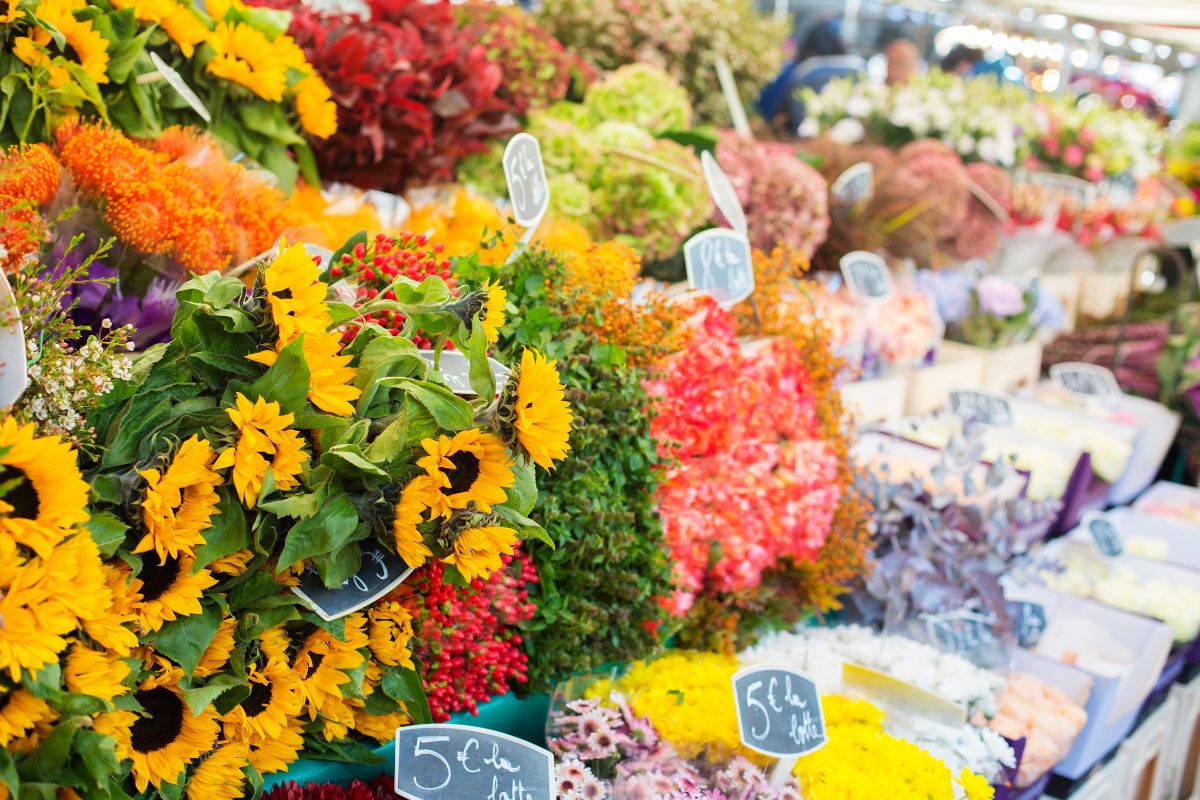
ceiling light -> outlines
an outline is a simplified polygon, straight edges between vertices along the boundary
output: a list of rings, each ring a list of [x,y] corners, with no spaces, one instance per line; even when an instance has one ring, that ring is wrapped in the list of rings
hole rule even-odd
[[[1077,23],[1071,26],[1072,35],[1081,40],[1090,40],[1096,35],[1096,29],[1092,26],[1085,23]]]
[[[1110,30],[1104,30],[1099,33],[1100,40],[1105,44],[1112,47],[1119,47],[1123,45],[1126,39],[1125,35],[1118,31]]]

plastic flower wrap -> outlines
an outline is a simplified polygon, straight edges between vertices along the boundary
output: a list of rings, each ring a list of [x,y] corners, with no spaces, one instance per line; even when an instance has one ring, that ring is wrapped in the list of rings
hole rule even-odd
[[[542,580],[529,594],[539,610],[524,626],[530,690],[545,690],[564,674],[601,668],[604,663],[633,661],[656,651],[667,631],[663,600],[671,591],[671,568],[654,497],[662,479],[656,469],[659,459],[651,432],[651,404],[642,385],[643,370],[659,362],[674,342],[678,307],[655,298],[641,308],[629,305],[628,296],[638,270],[637,255],[619,243],[606,243],[579,255],[565,255],[534,246],[503,264],[482,264],[477,258],[461,258],[454,267],[461,280],[495,280],[508,288],[507,307],[515,310],[499,331],[495,358],[514,365],[525,347],[537,348],[554,360],[570,387],[567,394],[575,413],[571,436],[572,448],[584,458],[571,458],[541,476],[536,515],[559,546],[554,551],[532,547],[530,552]]]
[[[1019,788],[1028,786],[1050,770],[1068,753],[1087,720],[1087,715],[1083,708],[1058,688],[1045,683],[1027,673],[1015,672],[1010,674],[1000,696],[998,713],[987,722],[990,728],[1010,740],[1026,739],[1016,784]]]
[[[298,163],[311,165],[311,154],[301,133],[322,140],[338,129],[336,111],[327,87],[292,39],[285,35],[289,14],[245,7],[239,0],[223,0],[200,11],[188,1],[89,3],[78,0],[47,0],[25,9],[12,4],[9,14],[0,15],[0,27],[11,48],[2,69],[15,78],[8,98],[31,112],[25,116],[9,115],[0,130],[0,141],[50,142],[60,124],[79,115],[106,119],[133,137],[154,139],[170,126],[208,123],[165,79],[151,58],[151,53],[174,69],[212,119],[221,121],[211,130],[223,143],[273,172],[286,188],[296,179]]]
[[[450,2],[425,3],[420,0],[377,0],[369,3],[370,17],[317,12],[303,7],[295,8],[289,30],[300,49],[327,83],[337,104],[338,132],[314,145],[321,176],[363,187],[399,192],[407,187],[451,179],[460,157],[487,149],[487,137],[508,135],[516,130],[516,119],[498,92],[504,77],[500,65],[490,60],[484,47],[475,45],[459,30]]]
[[[319,268],[301,246],[286,246],[260,269],[253,288],[212,273],[192,279],[181,290],[170,343],[151,348],[92,416],[99,452],[86,466],[94,504],[91,527],[109,564],[99,580],[116,604],[123,638],[98,640],[139,654],[120,690],[103,696],[98,678],[76,690],[96,701],[95,734],[115,741],[112,780],[129,791],[176,786],[191,797],[240,796],[253,790],[249,778],[282,771],[303,753],[373,760],[361,740],[387,741],[399,725],[431,718],[413,653],[434,645],[441,624],[416,606],[388,599],[327,621],[316,616],[290,588],[306,580],[349,591],[366,558],[373,571],[393,560],[397,570],[437,563],[437,569],[491,598],[491,613],[515,623],[526,613],[519,593],[509,602],[488,586],[507,568],[521,538],[549,539],[527,515],[536,500],[535,463],[549,465],[566,456],[571,414],[555,369],[530,350],[498,393],[490,369],[474,369],[475,402],[457,397],[419,353],[410,336],[419,327],[439,346],[451,339],[472,363],[483,364],[489,338],[502,321],[498,287],[464,289],[455,299],[441,278],[394,279],[390,293],[356,309],[330,299]],[[338,327],[351,318],[397,308],[407,316],[402,337],[368,324],[345,346]],[[488,673],[494,682],[454,684],[469,700],[521,676],[518,661],[509,672]],[[127,691],[135,702],[109,706],[105,699]],[[96,675],[101,665],[80,664],[80,675]],[[77,786],[87,773],[65,773],[63,779]]]
[[[632,3],[615,0],[552,0],[543,4],[537,18],[561,42],[603,71],[639,62],[661,68],[686,89],[699,121],[728,126],[731,120],[713,66],[720,57],[729,63],[742,98],[753,98],[776,72],[782,59],[781,44],[788,35],[783,25],[758,12],[750,2],[663,0],[638,0]]]
[[[768,252],[778,246],[787,247],[809,259],[824,241],[829,222],[826,185],[822,175],[798,158],[787,144],[762,142],[740,136],[732,131],[722,131],[716,153],[718,161],[732,182],[750,222],[749,231],[752,246]]]

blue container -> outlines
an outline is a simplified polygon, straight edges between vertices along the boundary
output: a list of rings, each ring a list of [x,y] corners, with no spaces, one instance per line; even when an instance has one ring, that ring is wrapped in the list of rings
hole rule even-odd
[[[545,724],[549,708],[550,695],[533,695],[527,698],[520,698],[508,693],[479,706],[478,715],[458,714],[452,716],[451,723],[480,727],[513,735],[541,746],[545,746]],[[266,791],[291,780],[302,785],[309,783],[332,783],[347,784],[356,779],[366,781],[384,773],[391,773],[394,765],[394,747],[392,742],[374,748],[374,752],[384,760],[379,764],[354,764],[316,759],[303,759],[291,765],[287,771],[270,775],[265,782]]]

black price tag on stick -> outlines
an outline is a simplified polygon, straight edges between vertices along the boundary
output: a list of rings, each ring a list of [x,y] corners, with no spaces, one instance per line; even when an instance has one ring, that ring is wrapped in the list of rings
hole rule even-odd
[[[549,194],[548,183],[538,141],[534,136],[520,132],[508,141],[502,159],[514,218],[517,223],[525,227],[534,227],[542,219],[549,205]]]
[[[1086,521],[1087,526],[1097,550],[1106,557],[1119,557],[1124,550],[1122,537],[1114,524],[1104,516],[1097,514],[1092,514]]]
[[[1006,605],[1009,616],[1013,623],[1019,645],[1024,648],[1031,648],[1036,646],[1047,626],[1047,621],[1044,607],[1039,604],[1026,601],[1008,601]]]
[[[955,615],[930,615],[926,619],[929,632],[934,641],[945,651],[966,656],[991,645],[995,640],[988,621],[971,614],[956,613]]]
[[[964,420],[972,420],[991,425],[1006,426],[1012,424],[1013,418],[1011,407],[1006,399],[997,395],[980,391],[961,390],[950,392],[949,397],[952,412]]]
[[[555,800],[554,759],[549,751],[509,735],[471,726],[440,724],[426,724],[398,728],[395,741],[395,792],[411,800]]]
[[[842,257],[839,264],[843,277],[850,292],[859,299],[869,302],[882,302],[892,295],[893,287],[889,270],[885,261],[876,254],[864,251],[854,251]]]
[[[1104,367],[1082,362],[1071,362],[1052,365],[1049,371],[1052,380],[1066,390],[1078,394],[1092,396],[1105,396],[1120,395],[1121,391],[1112,372]]]
[[[740,738],[744,745],[762,754],[784,758],[805,755],[822,747],[828,741],[820,698],[814,683],[800,672],[789,668],[766,666],[757,666],[740,670],[732,678]]]
[[[379,548],[367,546],[361,549],[361,565],[358,572],[335,589],[327,588],[314,567],[306,568],[298,586],[292,587],[292,591],[303,599],[325,620],[331,621],[347,615],[376,602],[408,577],[412,571],[399,556]]]
[[[728,307],[749,297],[755,288],[754,270],[749,242],[745,235],[729,229],[713,228],[702,232],[692,237],[684,246],[684,253],[689,289],[706,292],[714,296],[719,303]]]
[[[870,162],[861,162],[846,169],[834,182],[830,187],[830,196],[837,205],[852,206],[869,201],[873,194],[874,184],[874,168]]]

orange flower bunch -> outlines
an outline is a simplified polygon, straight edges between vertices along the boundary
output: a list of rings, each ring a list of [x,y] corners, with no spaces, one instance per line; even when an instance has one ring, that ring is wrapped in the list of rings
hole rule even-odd
[[[269,249],[294,223],[282,194],[242,167],[226,159],[217,145],[207,137],[184,129],[169,129],[157,143],[140,143],[111,128],[96,124],[67,124],[57,134],[62,162],[84,198],[102,203],[102,214],[115,235],[128,245],[144,253],[164,255],[178,262],[184,269],[201,274],[243,262]]]
[[[652,368],[668,355],[682,348],[685,327],[682,323],[686,316],[681,306],[669,303],[663,295],[653,294],[635,306],[632,297],[641,269],[640,258],[632,247],[620,242],[612,241],[592,246],[582,253],[567,260],[559,292],[580,312],[582,328],[607,344],[615,344],[624,349],[631,365],[640,368]]]
[[[37,210],[50,202],[56,194],[60,183],[62,167],[50,148],[40,144],[25,146],[15,145],[0,153],[0,265],[7,273],[17,269],[22,260],[37,250],[48,234],[47,225]]]

